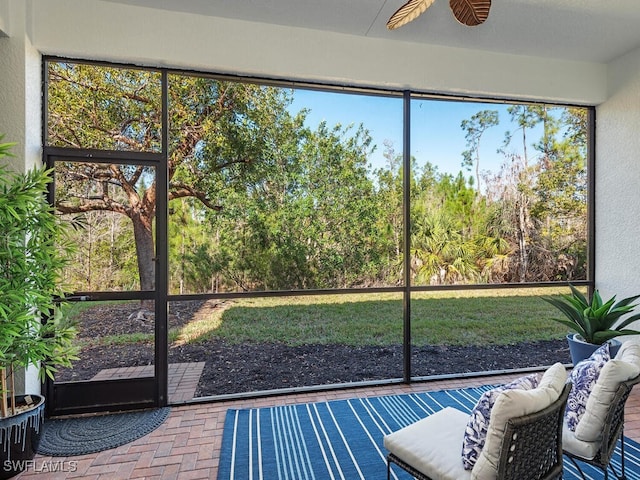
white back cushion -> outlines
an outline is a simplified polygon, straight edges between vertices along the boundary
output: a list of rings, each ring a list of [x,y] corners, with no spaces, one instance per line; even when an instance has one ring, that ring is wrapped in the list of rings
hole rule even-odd
[[[640,344],[634,341],[625,341],[614,359],[609,360],[602,369],[594,387],[588,398],[584,414],[575,429],[575,438],[587,442],[599,441],[607,411],[621,382],[632,379],[640,374]]]
[[[500,394],[493,407],[485,444],[479,457],[471,473],[471,478],[479,480],[496,480],[497,470],[500,450],[506,427],[506,422],[511,418],[530,414],[542,410],[550,405],[559,398],[567,380],[567,373],[562,363],[556,363],[547,370],[542,377],[537,388],[530,390],[507,390]]]

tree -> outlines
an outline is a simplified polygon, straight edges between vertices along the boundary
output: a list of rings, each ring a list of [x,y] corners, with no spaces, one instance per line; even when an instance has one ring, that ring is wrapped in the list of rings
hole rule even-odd
[[[546,122],[548,117],[546,105],[512,105],[507,108],[511,121],[517,125],[521,133],[521,141],[522,153],[521,157],[523,161],[523,165],[526,170],[529,166],[528,145],[528,132],[541,122]],[[507,155],[506,150],[513,140],[514,132],[508,131],[505,134],[504,146],[500,151]]]
[[[486,130],[493,126],[497,126],[499,122],[498,112],[494,110],[482,110],[473,115],[470,120],[462,120],[461,127],[465,132],[465,138],[467,142],[467,150],[462,152],[463,159],[462,166],[471,169],[475,164],[475,170],[476,188],[479,194],[481,192],[480,177],[480,146],[482,137]]]
[[[306,129],[300,143],[298,152],[264,178],[262,188],[253,192],[245,201],[246,212],[235,225],[236,233],[226,236],[228,241],[243,238],[235,249],[239,254],[236,261],[230,257],[238,276],[248,283],[243,288],[277,289],[342,288],[354,285],[375,274],[371,271],[378,262],[377,207],[374,200],[373,182],[367,176],[366,166],[371,147],[369,134],[362,128],[335,126],[331,128],[322,122],[315,130]]]
[[[541,224],[540,235],[546,246],[549,269],[550,279],[563,279],[586,278],[587,219],[586,110],[577,108],[569,108],[564,110],[554,131],[564,131],[563,136],[551,135],[544,143],[544,151],[535,189],[537,201],[532,205],[531,214]]]
[[[379,233],[379,214],[372,180],[368,177],[367,164],[372,148],[369,133],[362,127],[320,124],[315,131],[303,125],[308,112],[289,113],[292,95],[289,90],[246,83],[228,82],[197,76],[171,74],[168,78],[170,117],[168,164],[170,221],[169,226],[171,288],[175,291],[202,291],[216,288],[261,289],[341,287],[365,283],[376,276],[383,248]],[[49,145],[158,153],[162,142],[160,136],[160,77],[151,71],[59,63],[50,64]],[[155,166],[137,165],[134,152],[130,163],[58,162],[56,207],[64,214],[112,214],[130,220],[141,290],[154,289],[154,224],[157,190]],[[115,244],[107,245],[107,236],[101,236],[92,247],[93,258],[99,252],[113,251]],[[107,215],[106,225],[91,224],[92,232],[106,232],[113,219]]]
[[[403,268],[403,244],[402,240],[403,226],[403,181],[404,171],[402,163],[402,155],[395,152],[393,145],[389,142],[385,142],[383,155],[387,162],[383,168],[376,169],[373,173],[375,179],[376,197],[379,213],[376,221],[379,240],[383,249],[380,260],[380,279],[389,284],[401,284]]]
[[[514,186],[509,199],[513,206],[512,221],[515,226],[518,258],[517,264],[518,279],[521,283],[528,280],[530,260],[529,244],[534,228],[530,214],[530,206],[533,200],[532,189],[535,173],[529,166],[527,132],[542,121],[545,125],[543,143],[548,133],[547,128],[547,110],[545,106],[521,105],[512,105],[507,109],[512,121],[517,124],[521,132],[521,154],[505,152],[513,140],[513,132],[506,132],[504,144],[502,151],[511,161],[511,165],[506,168],[510,170],[509,174],[514,180]]]
[[[486,178],[487,188],[487,200],[498,206],[495,223],[512,245],[513,254],[510,260],[510,273],[504,278],[508,281],[547,281],[577,278],[585,278],[586,254],[586,110],[578,108],[559,109],[544,105],[510,106],[511,121],[518,125],[522,133],[520,142],[512,132],[507,132],[504,144],[500,151],[505,155],[505,161],[497,174]],[[542,134],[536,142],[529,140],[531,129],[542,124]],[[527,145],[533,145],[537,156],[530,155]]]
[[[455,177],[449,174],[439,174],[436,168],[427,163],[421,171],[416,172],[419,176],[415,182],[412,198],[411,224],[412,236],[411,263],[416,282],[420,284],[451,284],[494,280],[496,270],[502,266],[502,262],[508,251],[508,246],[491,224],[492,219],[491,208],[484,199],[479,199],[471,181],[466,182],[461,171]]]
[[[290,133],[294,135],[301,126],[303,117],[293,118],[286,109],[291,99],[285,90],[244,83],[227,82],[194,76],[172,75],[169,81],[170,107],[170,148],[168,157],[169,201],[192,196],[208,209],[221,210],[227,189],[247,188],[247,182],[258,185],[265,169],[273,164],[279,137]],[[111,68],[77,64],[49,62],[49,104],[48,137],[49,145],[138,152],[159,152],[162,144],[160,135],[162,114],[160,77],[159,73],[128,68]],[[157,190],[155,170],[151,167],[137,164],[133,159],[129,165],[118,164],[59,162],[59,183],[66,186],[56,198],[56,209],[65,214],[78,214],[96,211],[108,211],[128,217],[132,221],[141,290],[153,290],[155,286],[155,251],[153,235]]]

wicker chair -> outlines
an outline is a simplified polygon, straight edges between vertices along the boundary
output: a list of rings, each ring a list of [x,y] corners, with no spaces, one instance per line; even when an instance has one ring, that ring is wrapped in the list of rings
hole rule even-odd
[[[608,407],[602,430],[602,434],[597,443],[595,450],[595,455],[591,458],[577,452],[578,448],[574,447],[572,442],[564,442],[564,454],[577,468],[583,479],[586,478],[577,461],[590,464],[603,470],[605,480],[609,479],[609,469],[611,469],[617,479],[622,480],[626,479],[625,468],[624,439],[624,411],[626,402],[634,385],[640,383],[640,375],[632,379],[620,383],[611,402]],[[616,445],[620,441],[621,446],[621,458],[620,473],[619,475],[611,461]],[[565,431],[565,439],[569,433]]]
[[[544,409],[527,415],[508,419],[500,447],[496,479],[509,480],[522,480],[561,479],[563,470],[562,441],[563,415],[571,384],[567,383],[557,399]],[[436,436],[440,439],[435,443],[435,448],[442,451],[433,452],[433,458],[440,458],[445,455],[451,458],[452,462],[462,463],[460,455],[451,455],[452,448],[460,452],[468,414],[449,407],[447,413],[437,412],[430,417],[435,417],[442,413],[442,420],[438,425],[438,420],[430,424],[436,431],[427,431],[427,423],[420,434],[427,438]],[[443,466],[439,465],[436,470],[444,473],[431,474],[432,478],[412,464],[412,456],[401,448],[395,449],[393,442],[387,442],[385,437],[385,444],[390,452],[387,457],[387,478],[390,479],[392,463],[398,465],[419,480],[434,480],[476,478],[472,473],[476,470],[463,470],[459,465]],[[454,431],[440,442],[442,430],[448,427]],[[414,432],[409,434],[416,436],[415,427]]]

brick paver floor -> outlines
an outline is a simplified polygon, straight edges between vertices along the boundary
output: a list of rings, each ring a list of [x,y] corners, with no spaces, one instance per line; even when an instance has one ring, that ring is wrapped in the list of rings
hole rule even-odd
[[[172,363],[168,365],[168,394],[169,402],[173,404],[178,404],[186,402],[190,400],[195,396],[196,390],[200,377],[206,362],[185,362],[183,363]],[[154,375],[154,365],[148,365],[146,366],[126,367],[103,369],[91,379],[94,380],[106,380],[128,378],[151,377]]]
[[[44,479],[49,480],[81,478],[94,480],[137,479],[216,479],[225,415],[228,408],[246,408],[321,401],[359,397],[411,393],[449,388],[458,388],[483,384],[505,383],[517,375],[502,375],[489,377],[431,381],[411,384],[392,384],[384,386],[337,390],[210,403],[173,407],[168,419],[157,429],[144,437],[124,446],[94,454],[65,458],[55,458],[37,455],[31,470],[15,478],[22,480]],[[627,403],[625,435],[640,442],[640,388],[635,388]],[[65,472],[45,472],[54,468],[72,470]]]

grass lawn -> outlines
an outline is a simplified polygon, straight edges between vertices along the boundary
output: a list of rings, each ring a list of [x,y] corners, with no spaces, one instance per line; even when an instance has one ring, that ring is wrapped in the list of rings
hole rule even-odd
[[[227,301],[224,308],[217,308],[204,318],[170,330],[169,341],[181,343],[203,342],[213,337],[235,344],[250,342],[278,342],[290,345],[315,344],[338,344],[356,346],[376,346],[402,344],[402,295],[397,293],[373,293],[369,294],[320,295],[292,297],[250,298]],[[561,338],[568,333],[566,328],[550,319],[559,315],[559,311],[540,299],[542,295],[564,293],[566,289],[517,289],[428,292],[413,292],[411,305],[412,339],[413,345],[469,345],[506,344]],[[132,333],[91,338],[91,342],[105,345],[151,341],[153,334]],[[90,302],[70,304],[68,314],[73,317],[86,309],[96,305]],[[103,305],[116,302],[99,302]]]
[[[190,323],[179,329],[170,332],[171,340],[185,343],[203,341],[212,338],[220,338],[231,343],[258,342],[281,342],[290,345],[313,344],[340,344],[357,346],[402,344],[402,300],[400,294],[387,293],[241,299],[229,302],[226,308],[218,310],[204,320]],[[562,338],[567,332],[566,327],[550,320],[559,313],[539,297],[566,290],[540,289],[479,290],[459,292],[413,293],[411,307],[412,329],[412,344],[417,345],[468,345],[505,344]]]

